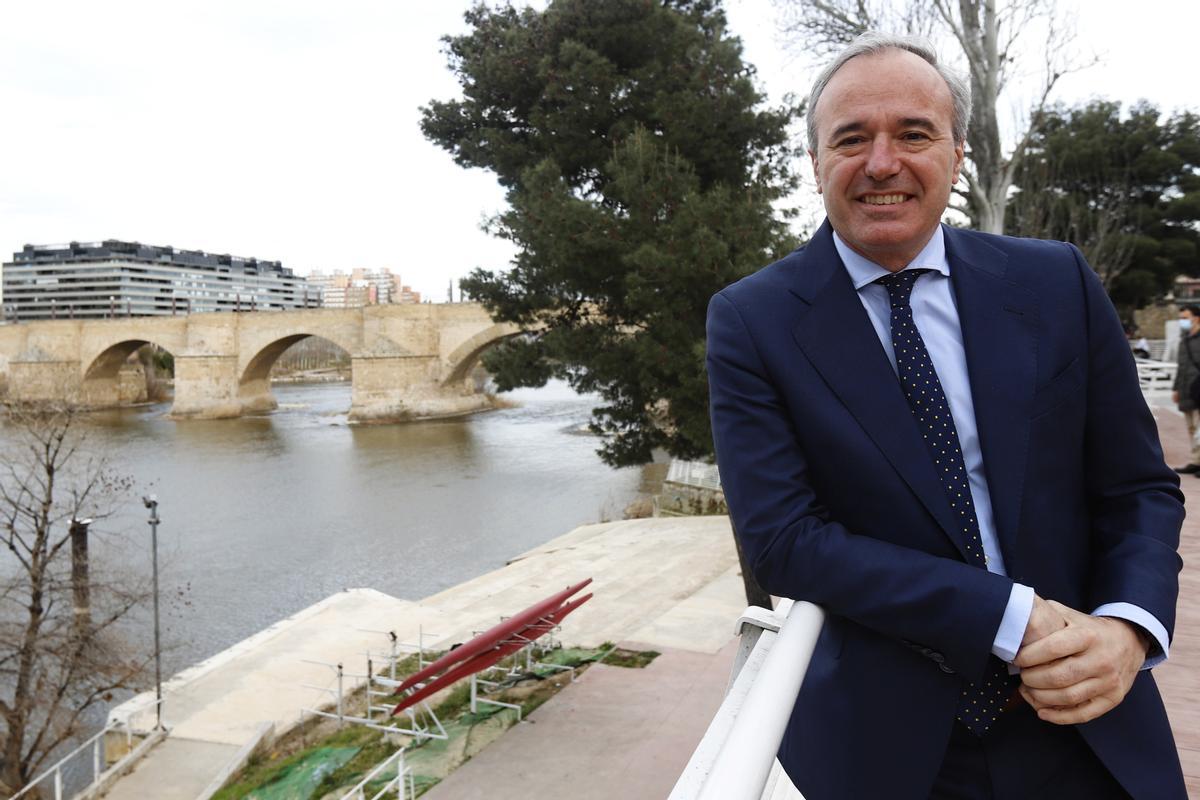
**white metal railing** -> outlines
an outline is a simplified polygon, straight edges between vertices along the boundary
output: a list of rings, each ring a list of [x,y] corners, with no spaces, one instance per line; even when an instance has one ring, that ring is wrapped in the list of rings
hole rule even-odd
[[[1168,361],[1174,354],[1170,352],[1172,342],[1165,339],[1156,339],[1146,341],[1149,358],[1156,361]]]
[[[356,785],[341,797],[340,800],[379,800],[394,788],[396,800],[409,800],[416,797],[414,776],[411,771],[405,764],[405,749],[401,748],[374,768]],[[395,775],[381,788],[368,798],[366,791],[367,784],[384,774],[393,763],[395,767]]]
[[[1143,391],[1168,391],[1172,389],[1178,366],[1174,363],[1142,359],[1138,359],[1136,363],[1139,382]]]
[[[777,789],[791,783],[775,785],[781,776],[775,757],[824,621],[824,610],[810,603],[783,600],[775,612],[753,606],[738,620],[736,632],[741,640],[729,689],[722,704],[671,793],[669,800],[758,800],[778,796]]]
[[[46,770],[15,794],[10,796],[9,800],[16,800],[23,797],[41,797],[30,793],[37,787],[48,782],[53,784],[53,800],[65,800],[64,771],[82,755],[91,753],[91,782],[76,794],[85,793],[98,783],[103,775],[110,770],[106,757],[106,741],[110,734],[123,733],[126,739],[126,753],[112,766],[115,768],[133,755],[134,719],[154,710],[161,701],[153,700],[143,707],[122,720],[109,722],[102,730],[90,737]]]

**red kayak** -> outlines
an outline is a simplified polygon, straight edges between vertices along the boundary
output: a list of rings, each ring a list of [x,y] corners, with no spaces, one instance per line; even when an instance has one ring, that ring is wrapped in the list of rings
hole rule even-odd
[[[462,679],[494,665],[505,657],[518,651],[532,641],[552,630],[570,613],[594,596],[589,593],[529,623],[521,630],[512,632],[509,638],[495,642],[493,648],[477,654],[404,698],[393,710],[392,716]]]
[[[463,661],[489,649],[514,632],[520,630],[557,607],[566,599],[590,583],[592,579],[588,579],[566,589],[534,605],[480,634],[461,646],[451,651],[404,680],[393,693],[398,694],[416,684],[420,683],[453,664]]]

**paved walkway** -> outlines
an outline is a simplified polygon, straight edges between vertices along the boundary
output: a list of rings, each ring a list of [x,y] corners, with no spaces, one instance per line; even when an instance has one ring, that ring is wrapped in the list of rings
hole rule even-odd
[[[574,800],[660,800],[667,797],[719,706],[729,678],[736,642],[730,638],[727,645],[715,654],[668,649],[643,670],[598,665],[590,668],[581,678],[458,769],[423,796],[423,800],[507,800],[511,798],[570,798]],[[732,623],[723,627],[732,632]]]
[[[592,576],[595,597],[567,619],[562,636],[567,643],[593,647],[607,641],[637,640],[657,649],[688,650],[712,656],[731,640],[732,624],[745,605],[727,518],[712,517],[639,520],[584,526],[517,557],[506,566],[413,604],[364,588],[336,594],[164,683],[164,719],[172,734],[107,794],[114,800],[193,800],[267,721],[280,733],[300,720],[300,708],[325,706],[331,697],[304,684],[333,688],[336,674],[328,667],[307,662],[343,663],[348,673],[365,673],[366,650],[384,651],[387,637],[366,630],[394,630],[402,641],[416,641],[419,627],[437,637],[426,644],[441,648],[460,641],[570,584]],[[715,691],[709,717],[722,692]],[[128,707],[145,701],[136,697]]]
[[[1168,661],[1153,671],[1163,695],[1175,734],[1190,796],[1200,798],[1200,515],[1194,512],[1200,506],[1200,479],[1185,475],[1180,477],[1189,514],[1183,525],[1180,551],[1184,561],[1184,567],[1180,577],[1180,593],[1174,636]],[[1188,461],[1189,443],[1183,417],[1164,398],[1151,399],[1167,461],[1175,467]]]

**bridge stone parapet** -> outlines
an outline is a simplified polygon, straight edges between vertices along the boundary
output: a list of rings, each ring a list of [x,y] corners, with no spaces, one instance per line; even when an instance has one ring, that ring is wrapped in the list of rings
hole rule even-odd
[[[477,391],[470,374],[486,348],[521,331],[516,326],[495,324],[479,304],[368,306],[360,309],[316,309],[276,312],[220,313],[106,320],[37,322],[0,326],[0,389],[10,401],[70,401],[96,407],[119,406],[146,398],[131,387],[129,356],[147,343],[157,345],[175,356],[175,396],[170,415],[176,418],[226,418],[267,411],[277,407],[270,390],[270,368],[289,346],[309,336],[323,337],[350,353],[352,368],[352,422],[398,421],[469,413],[491,407],[491,399]]]

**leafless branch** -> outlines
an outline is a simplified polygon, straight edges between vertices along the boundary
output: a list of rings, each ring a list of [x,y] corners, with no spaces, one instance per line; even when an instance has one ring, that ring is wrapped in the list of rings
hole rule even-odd
[[[0,538],[11,557],[0,572],[0,726],[0,784],[15,791],[29,781],[55,749],[77,737],[90,717],[88,712],[118,689],[131,689],[140,684],[149,656],[139,655],[119,635],[118,622],[149,596],[145,587],[125,576],[109,576],[95,564],[88,565],[89,612],[77,617],[74,602],[79,576],[72,571],[71,522],[88,516],[98,521],[111,515],[120,494],[130,487],[128,480],[110,476],[105,460],[88,454],[72,408],[9,408],[3,421],[13,443],[0,471]]]

